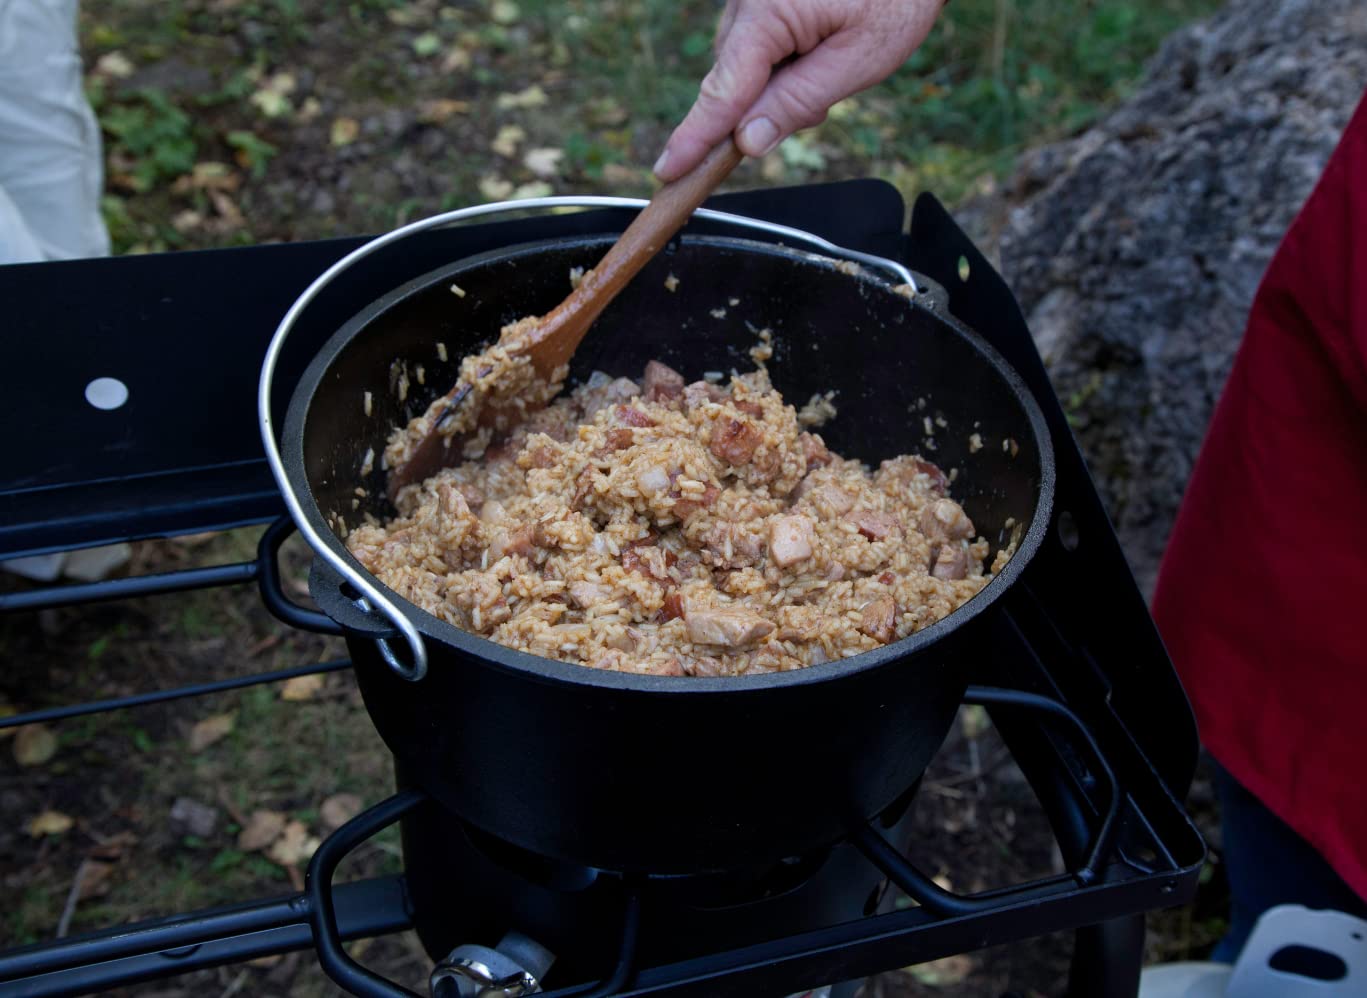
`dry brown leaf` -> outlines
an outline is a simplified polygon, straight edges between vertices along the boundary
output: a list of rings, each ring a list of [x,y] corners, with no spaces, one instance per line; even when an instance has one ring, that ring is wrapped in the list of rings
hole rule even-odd
[[[245,852],[250,852],[264,849],[278,839],[286,827],[286,816],[281,812],[259,809],[252,813],[246,825],[239,834],[237,844],[239,849]]]
[[[61,812],[49,809],[44,811],[31,819],[27,824],[26,828],[29,835],[35,838],[46,836],[58,836],[64,834],[73,826],[74,820],[69,816]]]
[[[360,129],[358,121],[349,117],[337,117],[332,123],[330,130],[330,141],[333,147],[343,147],[353,142],[358,137]]]
[[[526,133],[523,128],[517,125],[506,125],[501,127],[491,145],[492,150],[502,156],[509,158],[515,156],[517,147],[526,137]]]
[[[515,93],[504,93],[497,96],[496,105],[498,110],[526,109],[544,106],[548,103],[549,99],[542,87],[536,83],[523,90]]]
[[[78,900],[104,896],[110,891],[110,881],[115,867],[113,863],[91,859],[87,859],[79,868],[80,884],[78,890]]]
[[[559,173],[559,165],[564,156],[563,150],[552,147],[539,147],[528,150],[523,159],[523,165],[536,176],[544,180],[555,178]]]
[[[280,699],[295,702],[312,700],[324,686],[324,676],[316,673],[292,677],[281,686]]]
[[[322,104],[316,97],[308,96],[302,103],[299,110],[295,116],[295,120],[300,123],[307,123],[317,118],[322,111]]]
[[[441,124],[457,114],[465,114],[470,110],[470,104],[466,101],[444,98],[421,100],[417,106],[417,117],[420,122],[428,124]]]
[[[260,88],[249,97],[249,101],[260,110],[262,114],[269,118],[281,117],[294,109],[289,97],[295,90],[298,85],[295,77],[288,73],[276,73],[266,79]]]
[[[459,45],[452,47],[443,59],[441,66],[442,72],[447,73],[463,72],[469,69],[472,63],[469,51],[463,47]]]
[[[514,185],[509,181],[503,178],[494,176],[486,176],[480,179],[478,186],[482,196],[486,199],[492,201],[504,200],[512,193]]]
[[[316,837],[310,836],[307,828],[302,821],[295,820],[289,822],[280,836],[266,851],[266,856],[280,866],[295,866],[307,861],[320,844],[320,840]]]
[[[14,757],[21,766],[40,766],[50,760],[57,751],[58,744],[56,736],[43,724],[30,724],[19,727],[14,737],[12,748]]]
[[[363,807],[363,801],[358,795],[349,793],[341,793],[329,797],[322,803],[319,813],[323,823],[330,830],[335,830],[357,815]]]
[[[181,234],[185,234],[195,231],[202,226],[204,219],[202,214],[194,210],[186,209],[175,214],[171,220],[172,227]]]
[[[208,717],[198,722],[192,727],[189,738],[189,747],[192,752],[199,752],[224,738],[235,728],[235,713],[226,713]]]
[[[514,24],[521,18],[520,8],[514,0],[494,0],[490,8],[490,16],[495,23],[506,26]]]
[[[97,60],[94,71],[96,75],[124,79],[134,74],[134,65],[122,52],[114,51],[105,54]]]
[[[108,862],[112,862],[121,858],[127,850],[138,841],[136,835],[129,831],[124,831],[108,837],[91,848],[89,854],[90,859]]]

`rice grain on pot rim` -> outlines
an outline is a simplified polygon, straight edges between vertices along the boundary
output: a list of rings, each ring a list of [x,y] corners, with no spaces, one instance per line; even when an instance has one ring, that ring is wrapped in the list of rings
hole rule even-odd
[[[990,547],[952,497],[943,471],[918,455],[896,456],[874,470],[831,453],[770,384],[762,348],[754,353],[759,368],[724,385],[686,379],[653,361],[641,382],[601,375],[530,416],[505,441],[478,455],[487,439],[464,451],[469,460],[399,492],[396,518],[384,524],[369,517],[345,538],[352,555],[399,595],[444,621],[518,650],[597,668],[661,675],[719,676],[789,670],[870,651],[933,624],[976,594],[1010,558],[1014,545],[999,550],[985,569]],[[388,468],[400,462],[425,427],[424,416],[395,431],[385,455]],[[828,395],[820,415],[834,412]]]

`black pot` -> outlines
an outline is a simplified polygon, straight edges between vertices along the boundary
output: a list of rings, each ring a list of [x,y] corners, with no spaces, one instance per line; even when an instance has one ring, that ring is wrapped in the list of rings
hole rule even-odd
[[[680,874],[745,869],[828,845],[887,807],[912,785],[942,741],[959,705],[986,614],[1028,563],[1047,524],[1053,489],[1053,454],[1042,415],[1019,378],[991,348],[932,303],[909,302],[872,276],[849,274],[827,259],[769,244],[711,237],[681,239],[652,262],[602,316],[576,355],[572,378],[596,369],[637,377],[648,359],[661,359],[693,380],[707,370],[748,370],[758,328],[774,331],[773,382],[791,402],[834,388],[839,416],[820,431],[834,451],[870,462],[917,450],[958,474],[952,490],[994,549],[1016,533],[1020,546],[1005,570],[978,595],[943,621],[877,651],[792,672],[737,678],[652,677],[601,671],[512,651],[441,622],[379,585],[424,635],[431,663],[423,680],[407,682],[384,661],[373,637],[386,629],[363,616],[330,570],[314,572],[315,598],[350,631],[348,643],[368,711],[410,778],[474,827],[543,856],[607,870]],[[459,359],[513,318],[546,312],[567,294],[571,267],[592,267],[613,239],[607,236],[519,246],[474,257],[423,275],[366,308],[330,339],[308,368],[291,401],[281,444],[288,484],[322,543],[358,568],[329,523],[354,523],[366,510],[385,516],[383,471],[360,475],[361,456],[453,382]],[[403,403],[394,388],[394,361],[406,362],[411,382]],[[353,508],[358,485],[368,496]],[[923,440],[928,418],[935,442]]]

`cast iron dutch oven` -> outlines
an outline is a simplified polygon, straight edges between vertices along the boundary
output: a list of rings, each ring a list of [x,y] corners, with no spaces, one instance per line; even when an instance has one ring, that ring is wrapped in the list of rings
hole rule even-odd
[[[293,392],[274,464],[292,514],[318,555],[312,580],[315,598],[345,629],[360,688],[373,721],[407,777],[476,828],[542,856],[610,871],[682,874],[726,871],[771,863],[832,844],[855,824],[878,816],[912,786],[946,735],[964,690],[984,618],[1034,554],[1050,514],[1054,459],[1044,420],[1021,380],[987,344],[952,318],[931,290],[908,301],[876,267],[851,268],[805,250],[736,238],[682,236],[644,270],[600,318],[575,357],[572,381],[596,370],[638,378],[648,359],[660,359],[693,380],[710,370],[749,370],[757,329],[774,332],[771,379],[791,403],[834,388],[838,417],[820,430],[832,449],[875,466],[884,458],[918,451],[958,474],[952,489],[994,551],[1015,536],[1019,547],[1006,568],[973,599],[941,622],[876,651],[791,672],[734,678],[657,677],[596,670],[510,650],[441,622],[385,588],[347,553],[339,532],[367,512],[387,514],[381,454],[387,435],[454,382],[460,359],[518,316],[545,313],[568,293],[570,268],[594,266],[615,235],[501,248],[421,275],[362,310],[325,343]],[[275,352],[311,288],[283,322],[262,376],[262,416],[268,451],[275,451],[268,405]],[[396,361],[410,373],[405,399],[399,399]],[[315,284],[343,279],[345,260]],[[362,475],[363,456],[373,448],[374,468]]]

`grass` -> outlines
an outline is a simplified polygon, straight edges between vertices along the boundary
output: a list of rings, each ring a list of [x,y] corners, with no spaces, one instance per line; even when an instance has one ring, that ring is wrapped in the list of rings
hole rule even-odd
[[[134,2],[91,0],[81,6],[86,63],[114,53],[131,61],[131,76],[92,72],[89,87],[103,127],[110,167],[106,214],[118,252],[158,250],[352,234],[491,197],[489,191],[529,191],[542,182],[558,193],[646,193],[652,188],[647,166],[690,103],[711,60],[714,0],[491,0],[445,7],[432,0],[281,0]],[[951,204],[1008,173],[1022,148],[1068,134],[1094,119],[1133,86],[1147,59],[1171,30],[1218,7],[1216,0],[955,0],[926,43],[891,80],[835,108],[829,121],[737,175],[737,185],[761,186],[854,176],[882,176],[909,196],[930,188]],[[520,161],[525,150],[555,147],[563,152],[557,176],[538,178]],[[414,121],[416,105],[436,98],[464,101],[465,109],[440,123]],[[211,192],[199,181],[195,163],[228,163],[233,186]],[[526,139],[509,155],[492,150],[494,135],[510,124],[524,129]],[[536,86],[546,95],[545,104],[508,107],[499,99]],[[337,120],[360,122],[359,140],[334,141]],[[222,196],[241,210],[223,215]]]

